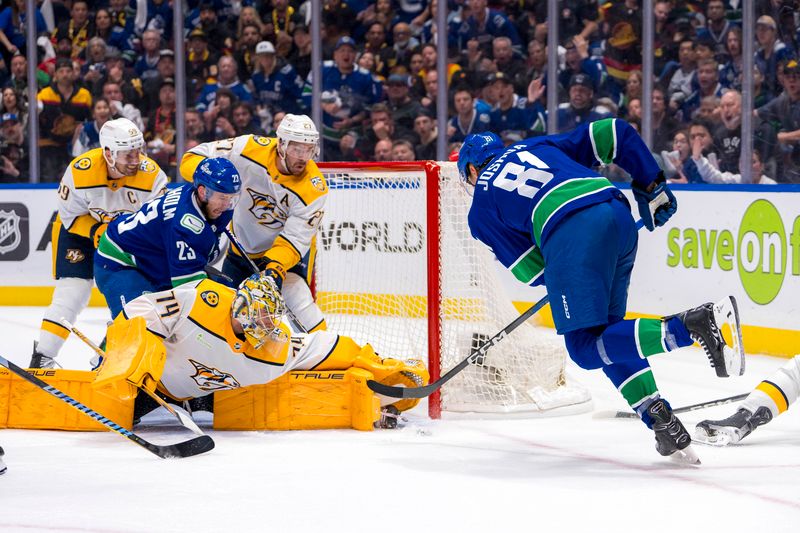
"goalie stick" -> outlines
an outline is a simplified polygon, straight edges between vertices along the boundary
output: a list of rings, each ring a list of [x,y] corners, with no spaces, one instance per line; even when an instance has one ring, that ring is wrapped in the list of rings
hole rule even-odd
[[[469,356],[447,372],[434,382],[422,387],[406,387],[385,385],[373,380],[367,380],[367,386],[374,392],[388,397],[399,398],[409,398],[420,399],[426,397],[435,392],[443,385],[469,365],[484,357],[489,349],[508,335],[547,304],[549,300],[547,294],[545,296],[496,334],[472,350]],[[641,219],[636,222],[637,231],[645,226]]]
[[[692,411],[731,403],[742,400],[747,397],[749,393],[743,393],[732,396],[693,404],[672,409],[673,413],[678,414]],[[631,411],[623,411],[600,411],[594,414],[592,418],[633,418],[638,419],[640,415]]]
[[[180,424],[199,436],[205,435],[203,431],[198,427],[189,414],[185,410],[178,406],[171,405],[155,393],[145,387],[139,388],[147,394],[162,407],[175,417]],[[106,353],[85,335],[67,320],[62,317],[60,322],[73,332],[77,337],[94,350],[96,354],[100,356],[103,361],[106,357]]]
[[[101,414],[76,400],[1,356],[0,357],[0,364],[16,375],[73,407],[81,412],[161,458],[184,458],[204,453],[214,448],[214,442],[208,435],[198,436],[186,441],[171,445],[157,445],[149,442],[105,417]]]

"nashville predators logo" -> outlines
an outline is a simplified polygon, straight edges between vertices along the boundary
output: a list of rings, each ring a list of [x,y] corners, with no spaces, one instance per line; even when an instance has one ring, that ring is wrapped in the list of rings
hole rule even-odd
[[[254,136],[253,139],[255,143],[260,145],[263,146],[267,146],[272,142],[269,138],[261,136]]]
[[[216,369],[204,365],[190,358],[189,361],[195,368],[196,372],[192,377],[202,391],[213,391],[239,388],[240,384],[231,374],[222,372]]]
[[[210,291],[205,291],[200,294],[201,298],[205,303],[211,307],[216,307],[219,302],[219,295],[214,291],[208,290]]]
[[[79,249],[68,249],[65,255],[65,259],[71,263],[75,264],[84,260],[85,256],[83,252]]]
[[[252,200],[252,205],[249,210],[257,220],[260,225],[272,228],[279,228],[283,227],[288,217],[288,213],[281,208],[275,198],[270,195],[261,193],[248,188],[247,190]]]
[[[151,172],[155,171],[155,165],[152,161],[145,159],[140,164],[139,171],[147,173],[151,173]]]
[[[79,170],[88,170],[91,166],[91,159],[87,157],[85,157],[80,159],[74,164],[74,168],[78,169]]]

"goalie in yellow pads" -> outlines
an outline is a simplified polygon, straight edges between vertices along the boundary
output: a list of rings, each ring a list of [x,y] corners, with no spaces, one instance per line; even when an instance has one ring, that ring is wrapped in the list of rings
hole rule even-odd
[[[284,319],[285,304],[275,283],[269,275],[256,279],[248,278],[235,290],[207,279],[186,284],[171,290],[143,295],[126,304],[108,331],[107,359],[100,368],[97,380],[106,383],[124,379],[141,387],[156,388],[161,394],[178,401],[204,397],[216,391],[267,383],[293,370],[344,370],[355,366],[371,372],[377,381],[390,385],[422,386],[428,383],[429,375],[421,360],[381,359],[369,344],[360,347],[353,339],[327,331],[319,331],[304,335],[292,334]],[[414,407],[420,400],[404,399],[383,407],[392,415]],[[141,392],[136,401],[135,419],[157,406]]]

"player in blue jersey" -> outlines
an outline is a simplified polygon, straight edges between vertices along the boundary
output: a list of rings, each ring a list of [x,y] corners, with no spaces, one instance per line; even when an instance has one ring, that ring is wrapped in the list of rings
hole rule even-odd
[[[720,377],[742,373],[744,368],[738,313],[733,296],[661,319],[625,320],[627,292],[637,248],[637,232],[629,203],[620,190],[590,167],[615,163],[631,174],[633,191],[644,225],[651,231],[667,222],[678,205],[651,153],[633,128],[621,119],[603,119],[559,135],[535,137],[505,147],[497,136],[490,132],[468,136],[459,153],[458,165],[461,176],[475,189],[468,220],[472,236],[490,247],[498,260],[525,284],[546,286],[557,331],[562,335],[571,358],[585,369],[601,368],[649,428],[655,432],[658,453],[695,464],[697,457],[690,447],[691,437],[659,392],[646,357],[688,346],[698,340]],[[733,337],[728,345],[719,330],[724,322],[730,325]]]
[[[234,207],[238,201],[241,189],[241,179],[232,162],[222,158],[208,158],[199,164],[193,175],[193,183],[172,189],[165,195],[148,202],[136,213],[119,217],[110,223],[99,244],[95,257],[94,275],[98,287],[105,297],[114,318],[121,311],[124,304],[143,294],[167,289],[206,277],[205,267],[219,257],[219,237],[232,218]]]

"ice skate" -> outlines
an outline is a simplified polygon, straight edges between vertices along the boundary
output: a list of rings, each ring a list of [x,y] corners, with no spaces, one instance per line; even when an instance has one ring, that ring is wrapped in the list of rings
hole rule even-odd
[[[56,364],[55,359],[38,352],[38,342],[34,340],[34,345],[31,360],[28,366],[30,368],[44,368],[46,369],[55,368]]]
[[[758,427],[767,423],[772,420],[772,412],[766,407],[761,407],[754,413],[742,408],[728,418],[720,420],[704,420],[697,424],[695,430],[695,439],[702,443],[717,446],[724,446],[730,444],[736,444]]]
[[[715,304],[708,303],[675,315],[684,325],[689,332],[692,339],[699,343],[706,353],[710,362],[718,377],[727,377],[733,375],[743,375],[745,368],[745,361],[741,333],[741,328],[736,300],[733,296],[727,296]],[[727,333],[728,339],[724,336],[723,331]]]
[[[691,436],[680,421],[672,412],[667,403],[662,399],[658,399],[647,408],[647,412],[652,422],[652,428],[655,434],[656,442],[656,449],[658,453],[680,463],[699,465],[701,461],[691,446]]]

